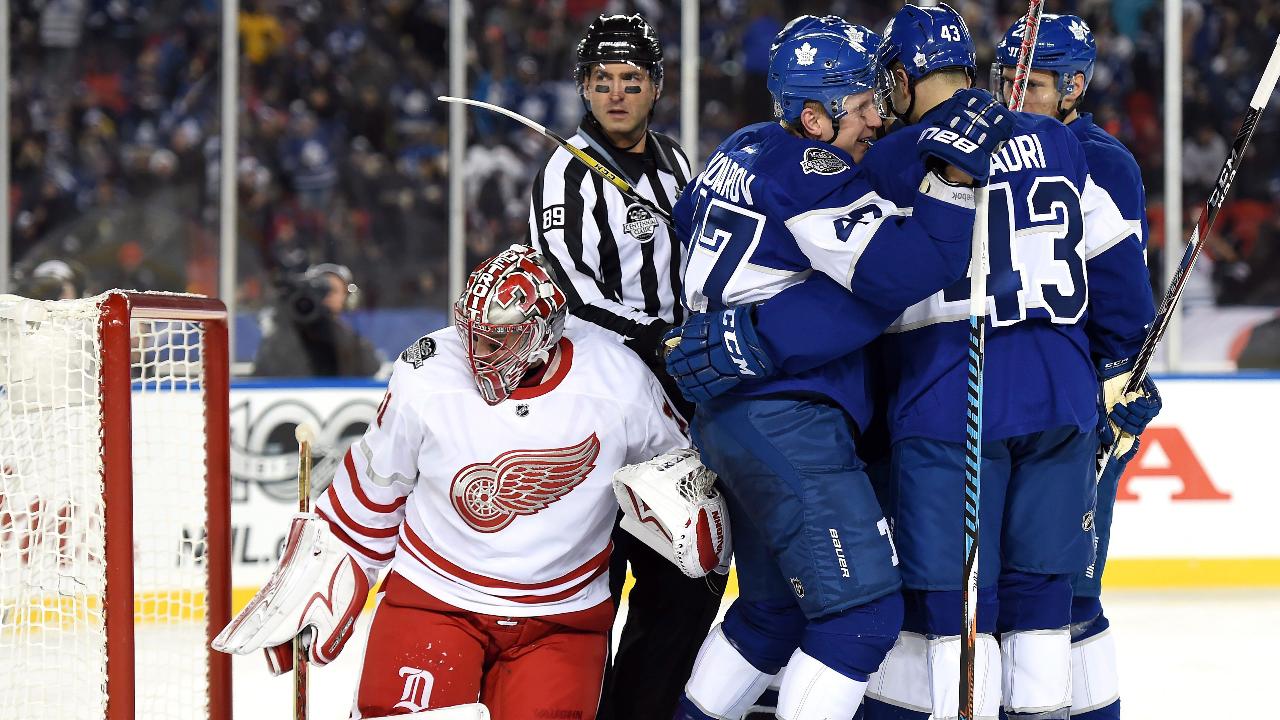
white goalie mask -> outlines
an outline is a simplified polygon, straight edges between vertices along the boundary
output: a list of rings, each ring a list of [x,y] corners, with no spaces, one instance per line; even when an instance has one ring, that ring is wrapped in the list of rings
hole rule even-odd
[[[455,324],[467,353],[471,371],[480,394],[490,406],[505,400],[518,385],[532,365],[548,361],[552,350],[561,338],[567,312],[565,296],[539,254],[528,246],[513,246],[481,263],[470,275],[464,292],[455,304]]]

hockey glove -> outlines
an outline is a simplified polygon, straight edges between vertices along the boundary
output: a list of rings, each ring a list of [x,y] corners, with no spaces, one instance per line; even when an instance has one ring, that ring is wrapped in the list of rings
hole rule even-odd
[[[1136,439],[1162,408],[1162,400],[1154,381],[1148,376],[1144,377],[1139,390],[1124,395],[1124,389],[1132,374],[1132,358],[1116,361],[1103,360],[1099,365],[1101,377],[1105,419],[1103,432],[1104,446],[1109,437],[1117,437],[1116,458],[1125,458],[1132,455],[1138,445]]]
[[[279,675],[293,669],[291,640],[302,634],[311,665],[322,666],[332,661],[344,647],[369,594],[370,579],[323,519],[313,513],[299,513],[294,516],[280,563],[266,584],[210,644],[214,649],[225,653],[247,654],[263,648],[272,674]]]
[[[702,577],[713,571],[722,574],[728,574],[732,552],[732,543],[725,497],[713,486],[717,476],[702,464],[696,450],[680,449],[660,455],[643,463],[623,466],[613,474],[614,491],[623,513],[621,527],[675,565],[688,577]]]
[[[958,91],[930,114],[931,125],[920,136],[917,146],[918,153],[928,166],[939,162],[953,166],[971,177],[980,184],[986,182],[990,174],[990,156],[1012,135],[1015,115],[984,90],[970,88]]]
[[[774,366],[764,350],[754,327],[754,318],[751,306],[740,306],[715,312],[693,314],[681,326],[668,331],[665,337],[666,344],[673,348],[666,358],[667,371],[677,384],[683,396],[693,402],[701,402],[725,393],[744,379],[764,379],[773,373]]]

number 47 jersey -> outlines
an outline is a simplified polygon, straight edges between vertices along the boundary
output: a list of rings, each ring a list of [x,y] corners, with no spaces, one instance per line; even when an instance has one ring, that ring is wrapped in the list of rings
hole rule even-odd
[[[986,214],[988,252],[986,361],[983,398],[984,438],[999,439],[1069,425],[1085,430],[1095,426],[1098,383],[1095,367],[1100,346],[1128,355],[1136,351],[1154,314],[1150,285],[1141,241],[1108,194],[1090,176],[1082,146],[1066,126],[1050,118],[1018,112],[1013,137],[993,158]],[[894,440],[913,436],[961,442],[964,423],[970,280],[965,277],[907,309],[891,326],[882,357],[890,382],[889,424]],[[903,197],[924,168],[904,166],[900,159],[924,128],[918,124],[888,135],[867,154],[863,164],[879,193],[892,200]]]
[[[856,349],[878,336],[904,309],[962,276],[968,261],[974,212],[972,190],[946,184],[934,175],[916,181],[906,199],[914,214],[876,194],[849,154],[829,144],[799,138],[774,122],[745,127],[724,141],[708,161],[705,169],[684,191],[673,210],[677,233],[685,245],[684,302],[695,313],[761,302],[802,281],[816,269],[849,291],[862,311],[831,320],[828,330],[835,330]],[[783,366],[783,373],[763,381],[741,384],[731,392],[756,394],[792,391],[818,392],[836,400],[862,425],[869,414],[860,357],[850,357],[820,369]],[[788,337],[770,337],[771,343],[787,345]],[[811,342],[811,337],[792,338],[795,344]]]

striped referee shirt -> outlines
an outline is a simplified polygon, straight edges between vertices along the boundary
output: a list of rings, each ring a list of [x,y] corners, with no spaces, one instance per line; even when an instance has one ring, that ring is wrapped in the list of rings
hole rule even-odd
[[[681,243],[663,222],[639,205],[629,203],[616,188],[561,148],[557,149],[534,180],[529,221],[531,244],[548,260],[566,294],[572,314],[615,333],[644,359],[656,351],[653,323],[661,321],[661,327],[684,320],[680,298]],[[681,188],[687,183],[690,173],[688,161],[679,145],[667,136],[649,131],[644,153],[630,153],[614,147],[588,115],[569,142],[615,171],[642,195],[669,213]],[[654,347],[641,347],[632,342],[639,338]]]

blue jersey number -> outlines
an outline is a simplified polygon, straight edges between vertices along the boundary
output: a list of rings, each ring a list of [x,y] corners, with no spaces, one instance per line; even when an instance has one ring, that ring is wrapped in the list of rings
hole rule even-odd
[[[708,204],[693,239],[688,266],[685,275],[687,284],[702,274],[701,293],[709,302],[705,312],[725,308],[724,291],[731,278],[757,244],[764,225],[764,217],[759,214],[713,198]],[[704,252],[713,256],[705,259]],[[709,258],[710,268],[705,267]]]
[[[1004,182],[988,187],[988,295],[994,302],[993,325],[1009,325],[1028,318],[1028,307],[1039,308],[1054,322],[1073,323],[1079,319],[1087,299],[1087,285],[1081,244],[1083,239],[1083,219],[1078,195],[1064,177],[1036,178],[1028,197],[1030,226],[1018,229],[1010,185]],[[1015,240],[1019,229],[1052,236],[1051,257],[1042,260],[1033,252],[1023,252],[1027,257],[1015,258]],[[970,286],[969,278],[963,278],[944,290],[944,300],[951,302],[968,301]],[[1032,284],[1037,293],[1027,293]],[[1065,283],[1061,273],[1064,268],[1066,272]],[[1045,274],[1053,267],[1051,276]]]

